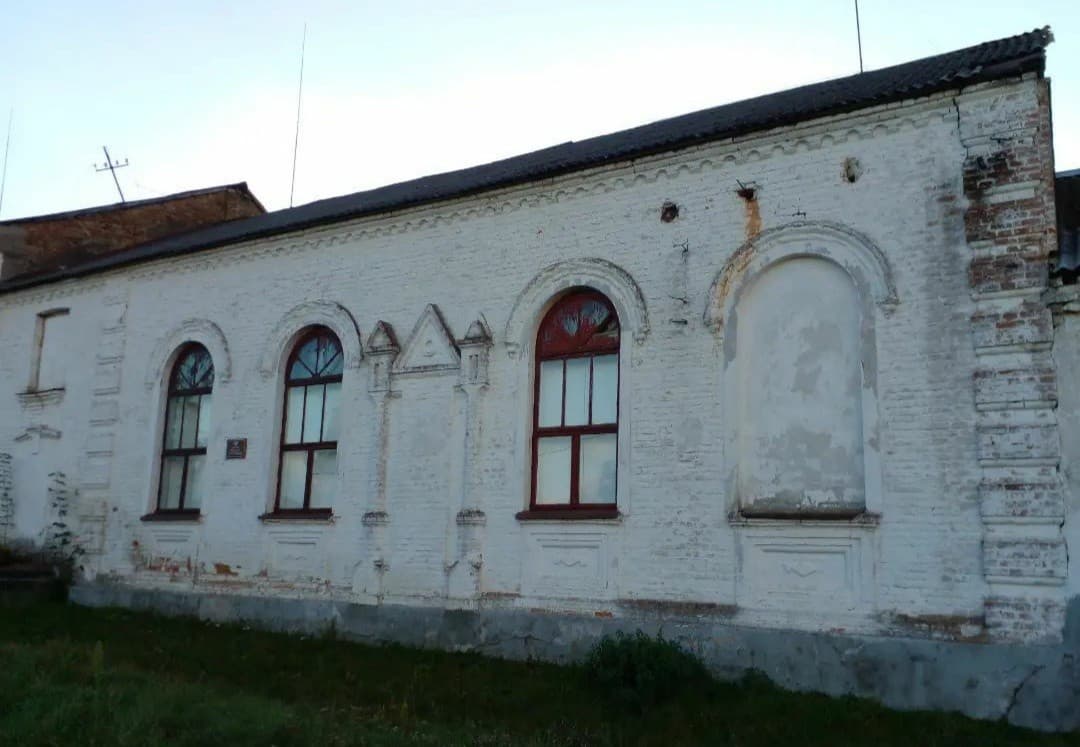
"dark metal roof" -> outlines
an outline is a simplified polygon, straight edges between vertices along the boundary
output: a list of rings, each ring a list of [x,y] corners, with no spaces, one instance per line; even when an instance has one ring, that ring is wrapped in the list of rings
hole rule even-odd
[[[1030,32],[891,67],[814,84],[728,104],[577,142],[573,141],[512,158],[329,199],[160,240],[48,275],[20,281],[17,277],[0,284],[0,293],[38,284],[76,277],[153,259],[180,255],[242,241],[469,195],[680,148],[712,140],[731,138],[752,132],[961,87],[988,80],[1031,72],[1044,73],[1046,48],[1054,39],[1048,27]]]
[[[1057,224],[1059,244],[1055,271],[1060,274],[1065,282],[1076,282],[1080,264],[1080,169],[1057,173],[1055,181],[1055,197],[1057,213]]]

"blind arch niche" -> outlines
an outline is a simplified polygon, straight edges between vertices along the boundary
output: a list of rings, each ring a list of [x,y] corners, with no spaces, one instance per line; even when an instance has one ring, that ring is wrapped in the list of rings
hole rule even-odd
[[[851,516],[866,510],[866,475],[864,391],[865,307],[851,276],[837,264],[820,256],[790,256],[769,266],[741,290],[728,325],[730,334],[737,322],[737,340],[730,340],[734,354],[727,371],[734,389],[734,421],[735,487],[741,514],[749,516]]]

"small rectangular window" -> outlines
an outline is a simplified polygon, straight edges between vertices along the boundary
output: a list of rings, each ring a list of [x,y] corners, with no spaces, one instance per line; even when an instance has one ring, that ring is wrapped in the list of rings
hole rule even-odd
[[[536,504],[562,504],[569,503],[571,492],[571,463],[572,437],[539,438],[537,453],[538,467],[537,471]]]
[[[317,443],[323,440],[321,436],[322,429],[324,389],[323,385],[315,385],[306,387],[306,399],[302,439],[303,443]]]
[[[182,455],[177,457],[164,457],[162,467],[159,507],[163,509],[170,510],[179,508],[182,493],[185,459]]]
[[[608,424],[617,422],[618,358],[617,354],[593,357],[592,424]]]
[[[305,387],[295,387],[288,390],[287,395],[284,444],[296,444],[301,442],[303,423]]]
[[[580,501],[584,503],[614,503],[616,499],[616,471],[617,437],[615,433],[581,435]]]
[[[206,459],[205,455],[193,455],[188,458],[184,505],[185,509],[197,510],[201,508],[201,504],[203,492],[203,470]]]
[[[587,424],[589,415],[590,379],[590,357],[570,359],[566,362],[565,407],[564,426],[578,426]]]
[[[543,361],[540,366],[540,380],[539,427],[554,427],[562,424],[563,378],[563,361],[559,360]]]
[[[321,449],[313,452],[313,464],[311,482],[310,507],[314,509],[329,508],[333,505],[336,489],[337,479],[337,464],[336,449]]]
[[[305,490],[306,486],[308,451],[287,451],[283,453],[280,495],[280,508],[285,509],[299,509],[304,507]]]
[[[323,442],[338,441],[338,419],[337,415],[339,407],[341,382],[325,384],[325,396],[323,414],[323,427],[322,438]]]
[[[43,391],[63,389],[65,385],[65,372],[64,353],[68,351],[71,342],[69,338],[70,315],[68,309],[56,309],[38,315],[36,333],[36,352],[32,370],[29,390],[34,391]]]

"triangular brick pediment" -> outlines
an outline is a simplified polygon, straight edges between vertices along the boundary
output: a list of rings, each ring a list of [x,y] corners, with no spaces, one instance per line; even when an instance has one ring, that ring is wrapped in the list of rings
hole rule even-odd
[[[369,354],[376,354],[397,353],[400,349],[396,335],[391,325],[381,320],[376,323],[375,327],[367,341],[366,349]]]
[[[458,345],[467,345],[490,344],[492,340],[492,336],[489,328],[482,316],[472,322],[464,338],[459,341]]]
[[[460,354],[450,331],[437,307],[433,304],[429,304],[414,327],[400,354],[395,361],[394,371],[398,373],[457,370],[460,364]]]

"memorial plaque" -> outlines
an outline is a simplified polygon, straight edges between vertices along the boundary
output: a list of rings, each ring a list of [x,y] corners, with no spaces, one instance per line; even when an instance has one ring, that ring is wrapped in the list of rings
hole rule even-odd
[[[227,440],[226,455],[226,459],[245,459],[247,448],[247,438],[231,438]]]

